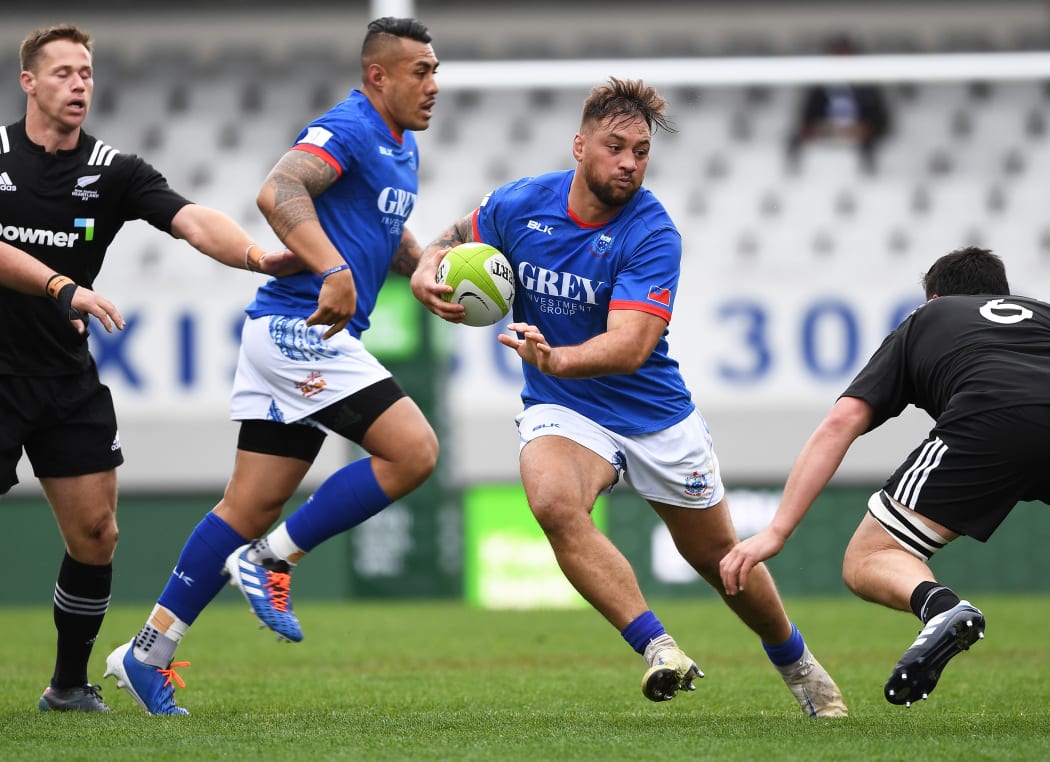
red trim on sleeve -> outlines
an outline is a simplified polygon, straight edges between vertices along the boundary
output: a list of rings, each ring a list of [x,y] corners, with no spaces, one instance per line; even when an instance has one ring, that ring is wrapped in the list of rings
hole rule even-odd
[[[609,310],[631,310],[644,312],[659,317],[669,324],[671,319],[671,312],[667,309],[657,304],[652,303],[624,300],[612,300],[609,305]]]
[[[298,143],[293,146],[291,150],[298,150],[310,153],[322,159],[328,164],[341,176],[343,170],[339,163],[325,150],[317,146],[306,143]]]
[[[478,242],[482,242],[477,222],[480,208],[476,208],[473,212],[471,217],[472,231],[474,240]]]

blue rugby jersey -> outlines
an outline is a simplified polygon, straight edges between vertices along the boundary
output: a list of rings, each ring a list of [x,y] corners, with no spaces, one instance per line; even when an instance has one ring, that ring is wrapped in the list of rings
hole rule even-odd
[[[357,309],[346,329],[358,338],[369,326],[369,318],[398,248],[406,221],[414,206],[418,190],[418,153],[414,135],[407,130],[400,140],[392,133],[363,93],[354,89],[349,97],[306,126],[298,136],[293,148],[307,151],[322,158],[339,173],[339,179],[313,200],[321,225],[352,270],[357,292]],[[307,317],[315,311],[322,280],[310,271],[292,276],[270,280],[258,289],[255,300],[245,309],[249,316],[255,317],[274,314]]]
[[[517,273],[513,320],[536,325],[553,347],[579,344],[606,331],[608,311],[619,309],[642,310],[670,321],[680,272],[681,237],[666,211],[652,193],[643,187],[613,219],[601,225],[590,225],[577,220],[568,209],[568,196],[573,170],[513,181],[491,192],[474,213],[474,237],[503,251]],[[669,356],[666,330],[650,357],[637,372],[582,379],[555,379],[523,361],[524,380],[522,399],[525,406],[547,403],[569,407],[611,430],[627,436],[660,431],[684,419],[695,408],[676,361]]]

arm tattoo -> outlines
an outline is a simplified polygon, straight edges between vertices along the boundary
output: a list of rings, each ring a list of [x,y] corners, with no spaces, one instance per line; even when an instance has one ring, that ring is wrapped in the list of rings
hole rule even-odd
[[[267,215],[267,219],[277,236],[283,241],[297,227],[305,222],[318,220],[312,199],[329,187],[338,177],[335,169],[318,157],[303,151],[291,150],[284,155],[265,180],[265,184],[273,189],[274,202],[272,211]]]
[[[415,237],[411,232],[405,229],[403,233],[399,247],[393,258],[390,268],[391,271],[405,276],[411,276],[415,270],[423,253],[422,249]]]
[[[429,244],[428,249],[433,248],[451,248],[463,243],[474,241],[473,230],[473,211],[456,222]]]

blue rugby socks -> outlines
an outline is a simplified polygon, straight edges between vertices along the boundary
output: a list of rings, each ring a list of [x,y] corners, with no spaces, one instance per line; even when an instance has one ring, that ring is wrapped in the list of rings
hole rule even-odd
[[[392,503],[375,479],[370,458],[364,458],[348,465],[337,471],[324,481],[302,506],[289,516],[285,523],[289,537],[302,552],[309,552],[326,540],[360,524]]]
[[[666,634],[665,628],[652,611],[648,610],[631,621],[621,632],[623,638],[638,654],[644,654],[649,643],[659,637]]]
[[[801,659],[805,650],[805,643],[797,627],[792,623],[792,630],[789,639],[781,644],[773,645],[763,642],[763,647],[772,663],[778,667],[790,665]]]
[[[306,501],[266,537],[254,543],[247,553],[247,560],[271,570],[288,571],[298,563],[303,556],[326,540],[360,524],[392,503],[375,479],[370,458],[363,458],[344,467],[328,477]]]
[[[209,512],[197,525],[187,540],[176,565],[149,618],[134,641],[134,659],[160,667],[167,667],[179,642],[189,627],[229,580],[223,569],[228,555],[246,542],[243,538],[215,513]]]

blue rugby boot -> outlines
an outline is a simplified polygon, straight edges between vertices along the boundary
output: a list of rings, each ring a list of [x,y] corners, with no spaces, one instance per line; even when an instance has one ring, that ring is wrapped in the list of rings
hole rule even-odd
[[[189,711],[176,705],[173,682],[183,689],[186,684],[174,669],[189,666],[190,662],[172,662],[166,669],[146,664],[133,657],[133,640],[112,651],[106,659],[106,670],[104,677],[115,676],[118,689],[126,689],[131,697],[150,715],[188,715]]]
[[[248,559],[254,543],[236,549],[226,560],[225,570],[231,576],[231,584],[240,590],[263,625],[276,633],[279,640],[298,642],[304,639],[300,624],[293,610],[290,595],[290,564],[282,561],[268,562],[263,566]]]

